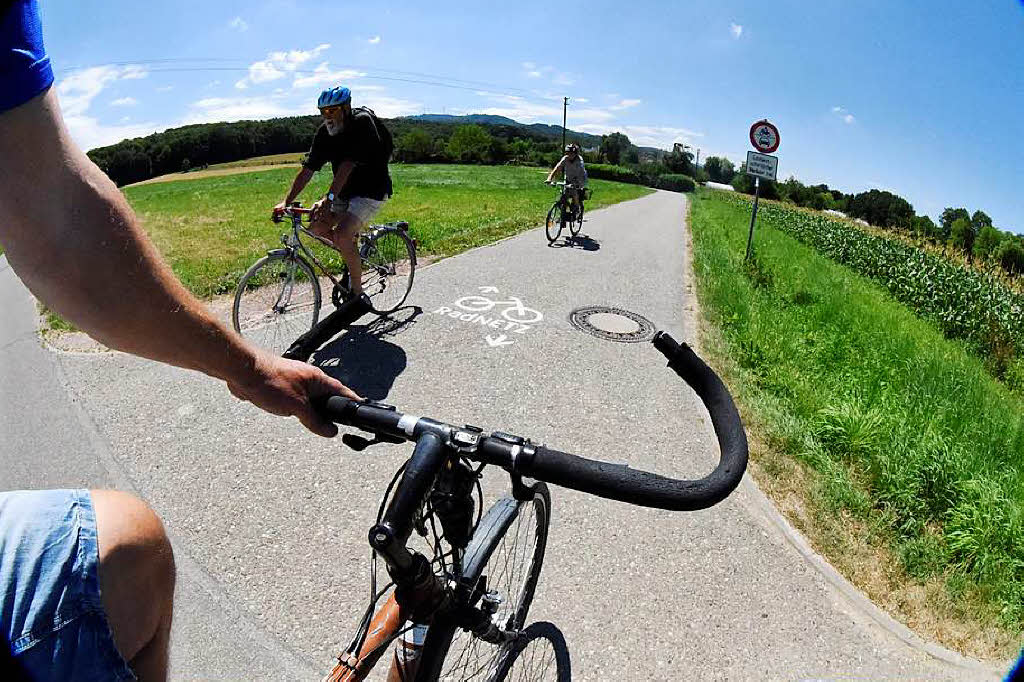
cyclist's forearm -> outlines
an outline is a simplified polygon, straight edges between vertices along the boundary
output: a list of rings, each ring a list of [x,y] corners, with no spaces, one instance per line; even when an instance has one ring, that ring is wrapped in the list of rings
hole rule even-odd
[[[299,196],[314,174],[313,171],[306,168],[302,168],[294,179],[291,187],[285,201],[285,205],[289,205]]]
[[[0,157],[6,161],[0,167],[0,238],[13,269],[38,299],[103,343],[117,349],[229,379],[245,376],[256,359],[252,349],[216,319],[177,281],[139,225],[121,192],[71,141],[61,119],[53,91],[0,116]]]

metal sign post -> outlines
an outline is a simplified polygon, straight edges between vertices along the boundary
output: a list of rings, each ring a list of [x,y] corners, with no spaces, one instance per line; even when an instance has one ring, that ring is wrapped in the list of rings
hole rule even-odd
[[[770,123],[766,118],[756,122],[751,126],[749,136],[751,144],[758,152],[747,152],[746,174],[755,177],[755,192],[745,257],[744,261],[749,260],[752,250],[752,242],[759,198],[760,179],[775,180],[777,175],[778,158],[767,154],[776,151],[780,142],[780,137],[777,127]]]
[[[751,252],[753,234],[757,211],[758,206],[760,177],[755,177],[755,193],[747,245],[746,249],[745,260],[749,260]]]

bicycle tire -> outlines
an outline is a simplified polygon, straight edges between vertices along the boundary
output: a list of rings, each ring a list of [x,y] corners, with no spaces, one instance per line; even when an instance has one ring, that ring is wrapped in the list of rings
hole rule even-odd
[[[528,626],[514,644],[501,659],[495,672],[488,682],[571,682],[571,663],[569,651],[563,635],[554,624],[544,621],[539,621]]]
[[[318,279],[311,265],[300,256],[284,252],[268,254],[252,265],[239,281],[232,308],[232,323],[236,331],[247,339],[277,354],[286,350],[294,340],[314,326],[318,322],[321,303],[321,292]]]
[[[580,232],[582,228],[584,212],[582,202],[578,200],[577,207],[577,211],[574,221],[570,223],[570,232],[573,237],[577,236]]]
[[[552,206],[547,215],[545,226],[546,235],[549,243],[554,243],[558,238],[564,225],[564,214],[560,201],[556,201]]]
[[[493,619],[505,631],[517,631],[522,629],[537,586],[543,562],[550,519],[550,494],[546,485],[538,482],[531,488],[532,498],[524,502],[508,497],[498,500],[481,519],[467,548],[463,564],[462,585],[471,593],[476,591],[482,579],[487,590],[496,590],[504,599]],[[420,682],[486,680],[495,671],[509,645],[502,646],[488,643],[459,628],[449,616],[437,614],[428,631],[416,679]],[[508,606],[510,594],[516,594],[514,604]],[[532,544],[533,550],[531,554],[526,543]],[[488,575],[489,566],[496,575]],[[520,545],[520,539],[525,535],[527,539]]]
[[[404,303],[412,287],[416,266],[415,244],[405,231],[397,228],[386,227],[378,230],[368,238],[360,247],[363,292],[369,297],[371,310],[380,315],[385,315],[395,311]],[[345,289],[350,290],[350,270],[345,266],[340,279],[340,284]]]

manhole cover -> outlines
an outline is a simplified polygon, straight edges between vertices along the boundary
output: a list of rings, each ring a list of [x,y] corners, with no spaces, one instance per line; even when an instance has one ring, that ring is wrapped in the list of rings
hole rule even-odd
[[[587,306],[572,311],[569,315],[569,321],[575,328],[602,339],[619,342],[633,343],[647,341],[653,337],[656,330],[652,322],[637,314],[623,309],[606,306]]]

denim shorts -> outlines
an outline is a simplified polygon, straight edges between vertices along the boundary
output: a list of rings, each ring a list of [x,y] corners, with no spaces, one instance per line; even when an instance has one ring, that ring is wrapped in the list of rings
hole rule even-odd
[[[133,680],[137,679],[116,648],[102,604],[98,571],[99,563],[95,515],[89,490],[40,490],[0,492],[0,628],[8,648],[0,659],[0,666],[17,666],[25,678],[33,680]]]

